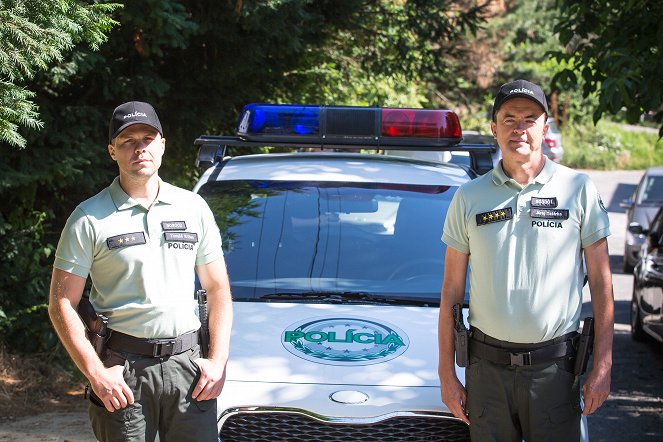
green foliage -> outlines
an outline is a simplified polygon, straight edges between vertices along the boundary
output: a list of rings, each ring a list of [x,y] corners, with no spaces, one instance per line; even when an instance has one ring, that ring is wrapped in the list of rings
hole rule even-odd
[[[494,53],[493,57],[497,58],[495,73],[488,96],[483,98],[483,109],[490,108],[497,86],[513,79],[524,78],[541,85],[548,96],[550,114],[562,126],[568,122],[585,122],[589,120],[596,101],[594,96],[582,97],[582,84],[564,84],[563,88],[551,80],[569,65],[550,55],[560,50],[559,40],[553,26],[560,18],[560,12],[556,5],[556,0],[518,0],[508,3],[508,9],[506,13],[489,21],[483,36],[492,44]]]
[[[564,163],[573,168],[608,170],[625,169],[639,170],[658,165],[663,164],[663,140],[659,139],[656,133],[642,128],[627,126],[604,121],[600,121],[597,125],[589,124],[569,126],[564,132]]]
[[[25,147],[26,140],[19,132],[19,126],[42,129],[43,125],[38,116],[37,106],[31,100],[36,96],[34,92],[22,86],[39,72],[44,71],[55,61],[62,61],[65,53],[71,50],[77,42],[84,42],[96,50],[106,38],[106,33],[116,23],[107,15],[120,5],[104,4],[86,5],[79,1],[69,0],[61,0],[54,2],[50,0],[4,0],[0,5],[0,75],[4,80],[0,82],[0,141],[13,146]]]
[[[501,18],[490,22],[489,29],[499,37],[502,66],[496,79],[496,85],[518,78],[524,78],[542,85],[548,85],[552,77],[559,69],[559,65],[553,60],[546,56],[547,52],[558,48],[557,38],[551,25],[558,18],[558,12],[554,6],[555,0],[521,1],[512,2],[512,8]]]
[[[9,82],[0,80],[0,140],[14,146],[25,147],[25,140],[18,132],[19,126],[28,127],[32,129],[41,129],[44,125],[38,118],[37,106],[31,100],[35,95],[33,92],[17,86]]]
[[[553,81],[563,87],[583,82],[583,96],[588,97],[594,93],[598,93],[598,103],[592,115],[595,123],[606,113],[616,114],[625,108],[627,119],[630,123],[637,123],[644,113],[656,113],[655,120],[661,123],[663,119],[661,107],[663,100],[663,78],[660,74],[663,69],[663,57],[661,53],[663,46],[663,2],[656,0],[633,0],[618,2],[611,0],[595,0],[590,2],[579,0],[558,0],[561,16],[554,30],[559,33],[560,42],[566,47],[566,51],[557,51],[555,55],[558,61],[568,63],[568,67],[556,75]],[[663,124],[658,134],[663,137]]]

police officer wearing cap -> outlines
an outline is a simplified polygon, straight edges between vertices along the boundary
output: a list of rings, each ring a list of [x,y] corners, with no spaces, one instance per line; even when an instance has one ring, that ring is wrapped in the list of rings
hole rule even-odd
[[[78,205],[67,221],[57,248],[50,290],[49,313],[55,329],[68,352],[91,386],[90,417],[95,436],[100,441],[153,441],[158,431],[162,441],[218,441],[216,400],[223,388],[232,320],[232,306],[229,283],[222,251],[220,234],[211,210],[200,196],[164,182],[157,176],[165,148],[162,127],[154,108],[148,103],[132,101],[115,108],[110,122],[108,152],[119,168],[119,176],[104,190]],[[90,301],[97,312],[108,318],[108,340],[100,356],[86,338],[85,329],[76,311],[89,275],[91,280]],[[199,343],[199,323],[194,296],[195,273],[208,294],[210,340],[208,356],[202,359]]]
[[[607,398],[610,390],[614,312],[611,275],[606,237],[610,234],[607,212],[594,185],[587,176],[555,163],[544,156],[541,149],[543,137],[548,129],[546,97],[539,86],[523,79],[501,85],[494,102],[491,129],[502,154],[502,160],[494,170],[460,187],[454,196],[445,223],[442,240],[447,244],[439,323],[439,370],[442,400],[454,415],[468,423],[472,441],[572,441],[580,438],[580,416],[594,413]],[[594,362],[582,386],[584,409],[581,405],[579,379],[574,370],[584,280],[583,257],[586,264],[595,328]],[[455,374],[452,305],[463,302],[468,265],[470,269],[469,364],[466,370],[466,389]]]

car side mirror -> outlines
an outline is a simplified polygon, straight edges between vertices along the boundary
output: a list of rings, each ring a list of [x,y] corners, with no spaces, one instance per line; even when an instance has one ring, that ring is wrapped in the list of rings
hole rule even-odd
[[[639,223],[635,222],[631,222],[628,227],[628,231],[633,234],[636,235],[640,235],[645,233],[645,230]]]
[[[619,205],[621,208],[628,209],[632,208],[633,204],[633,202],[632,198],[627,198],[629,199],[625,199],[620,202]]]

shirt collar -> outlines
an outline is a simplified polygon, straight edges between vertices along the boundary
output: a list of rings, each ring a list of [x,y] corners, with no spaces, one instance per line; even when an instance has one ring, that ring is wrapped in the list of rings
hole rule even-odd
[[[138,206],[142,206],[125,192],[120,185],[119,181],[119,177],[116,177],[109,187],[111,197],[115,205],[118,210],[123,210]],[[170,204],[173,203],[175,199],[174,186],[170,185],[159,178],[159,193],[153,205],[160,203]]]
[[[557,164],[553,161],[544,157],[544,165],[542,169],[534,179],[533,183],[546,184],[551,179],[557,169]],[[504,171],[502,165],[502,159],[492,171],[492,178],[495,185],[502,185],[511,180]]]

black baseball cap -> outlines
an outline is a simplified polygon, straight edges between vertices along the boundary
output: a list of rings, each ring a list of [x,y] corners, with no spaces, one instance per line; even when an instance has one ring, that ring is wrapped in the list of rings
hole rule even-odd
[[[530,99],[540,105],[546,114],[548,114],[548,107],[546,98],[544,93],[540,86],[525,80],[520,79],[510,82],[504,84],[500,87],[495,99],[492,112],[492,120],[495,121],[496,114],[500,107],[507,101],[513,98],[521,97]]]
[[[153,106],[147,103],[138,101],[131,101],[122,104],[115,108],[109,126],[109,143],[122,131],[126,128],[134,124],[144,124],[153,127],[163,136],[161,124]]]

